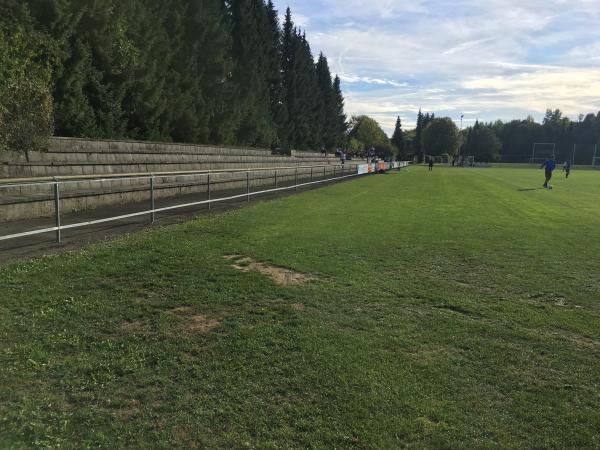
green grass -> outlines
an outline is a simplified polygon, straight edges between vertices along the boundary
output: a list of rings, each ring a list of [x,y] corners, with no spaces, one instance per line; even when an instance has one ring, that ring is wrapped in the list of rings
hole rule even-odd
[[[532,190],[542,184],[542,171],[518,169],[436,169],[432,174],[420,166],[407,172],[369,177],[230,213],[135,235],[73,253],[0,268],[0,448],[195,448],[598,448],[600,444],[600,172],[574,172],[569,182],[556,178],[554,191]],[[232,253],[318,277],[305,285],[279,286],[259,273],[235,271],[223,257]]]

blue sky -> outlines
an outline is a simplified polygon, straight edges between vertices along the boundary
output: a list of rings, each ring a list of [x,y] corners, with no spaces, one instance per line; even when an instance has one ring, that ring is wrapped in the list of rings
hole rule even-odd
[[[377,119],[388,133],[392,131],[397,115],[401,117],[405,128],[414,127],[418,109],[453,118],[458,122],[464,113],[464,127],[477,120],[524,118],[531,114],[539,121],[547,108],[559,108],[575,120],[580,113],[600,111],[600,0],[328,0],[274,0],[282,15],[290,5],[296,25],[305,30],[315,55],[322,51],[328,58],[332,71],[341,76],[348,114],[367,114]]]

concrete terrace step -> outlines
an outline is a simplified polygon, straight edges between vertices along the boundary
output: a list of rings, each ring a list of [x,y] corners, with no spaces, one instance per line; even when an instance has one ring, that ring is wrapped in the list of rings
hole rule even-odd
[[[59,185],[63,202],[60,206],[66,210],[91,209],[102,206],[135,202],[147,196],[149,180],[129,178],[98,180],[115,175],[147,174],[172,172],[248,170],[278,168],[280,182],[293,182],[295,168],[288,175],[280,168],[304,166],[326,166],[313,170],[313,177],[329,176],[335,172],[340,160],[331,154],[292,151],[291,155],[273,154],[270,150],[253,148],[149,142],[94,140],[70,138],[51,138],[48,151],[23,153],[11,152],[0,153],[0,187],[3,179],[18,183],[18,179],[39,178],[51,179],[55,177],[95,177]],[[26,185],[0,189],[0,222],[51,215],[53,211],[52,185],[48,184],[32,184],[30,179]],[[193,194],[206,189],[207,175],[178,176],[167,178],[155,177],[156,192],[159,197],[179,196],[183,193]],[[210,174],[214,189],[245,189],[245,174]],[[262,175],[252,174],[251,186],[269,185],[273,181],[274,172],[267,171]],[[310,170],[299,169],[299,178],[303,180],[310,179]],[[353,160],[349,165],[361,163]]]
[[[68,163],[72,164],[83,163],[137,163],[144,162],[161,163],[211,161],[226,161],[249,162],[258,160],[301,161],[321,161],[327,163],[339,162],[339,159],[331,156],[326,157],[316,154],[299,155],[294,157],[264,154],[258,155],[244,155],[185,153],[166,153],[162,152],[148,153],[93,152],[30,152],[27,156],[22,153],[11,152],[0,154],[0,163],[22,164],[33,163],[53,164],[58,163]]]
[[[150,195],[149,178],[139,178],[108,180],[85,180],[60,184],[61,211],[67,213],[118,204],[125,204],[148,200]],[[16,185],[0,189],[0,223],[29,218],[51,217],[54,213],[54,198],[51,182],[24,186]],[[190,176],[155,176],[155,199],[168,198],[191,194],[207,195],[208,189],[208,182],[207,173]],[[246,172],[211,173],[211,192],[215,192],[235,189],[246,190]],[[298,170],[298,182],[315,181],[341,175],[341,169],[334,166],[323,167],[324,172],[302,168]],[[250,184],[252,190],[268,189],[276,186],[275,169],[252,173]],[[296,178],[296,169],[277,169],[277,186],[293,185]],[[348,174],[352,170],[349,165],[344,173]]]
[[[252,162],[223,161],[215,162],[151,163],[127,164],[96,164],[92,163],[66,164],[54,164],[28,163],[14,164],[6,163],[0,165],[0,179],[5,178],[20,178],[54,176],[99,175],[108,174],[131,173],[172,172],[183,171],[224,170],[237,169],[251,169],[300,165],[330,165],[334,162],[324,161],[302,161],[256,160]]]
[[[139,178],[125,179],[94,181],[83,181],[75,183],[61,184],[61,199],[122,193],[141,192],[150,192],[150,179]],[[6,189],[5,195],[0,195],[0,205],[8,205],[22,203],[33,203],[41,201],[50,201],[54,199],[52,185],[47,183],[38,185],[34,191],[33,187]],[[177,188],[199,188],[203,191],[207,191],[208,181],[207,175],[198,175],[191,177],[182,176],[176,177],[155,177],[154,189],[158,191]],[[224,185],[235,183],[240,186],[246,186],[246,172],[232,173],[211,174],[211,188],[217,191],[222,190]],[[267,171],[254,174],[250,181],[250,187],[259,187],[269,183],[274,183],[275,177],[275,171]],[[295,172],[291,170],[278,171],[278,182],[285,184],[295,180]],[[332,174],[332,170],[328,170],[324,173],[313,174],[312,180],[318,180]],[[299,180],[308,180],[310,176],[310,170],[299,170]]]

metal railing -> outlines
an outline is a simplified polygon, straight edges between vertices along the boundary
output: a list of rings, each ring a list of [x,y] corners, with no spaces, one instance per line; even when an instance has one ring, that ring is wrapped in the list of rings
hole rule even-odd
[[[243,199],[249,202],[253,196],[290,190],[296,191],[302,187],[360,176],[365,173],[359,169],[360,164],[347,164],[264,168],[250,169],[214,170],[178,172],[140,173],[105,175],[101,177],[92,175],[4,180],[4,184],[0,184],[0,191],[13,188],[49,186],[52,190],[52,201],[54,205],[54,226],[17,233],[0,236],[1,241],[48,233],[55,233],[56,242],[60,243],[62,239],[62,231],[148,215],[150,223],[155,223],[157,213],[198,206],[208,205],[209,211],[214,203]],[[62,221],[61,208],[62,194],[65,186],[93,182],[103,182],[106,181],[146,181],[149,185],[146,189],[138,189],[149,191],[149,208],[142,211],[64,225]],[[205,175],[207,182],[202,184],[192,183],[188,186],[205,186],[207,199],[156,208],[156,192],[160,189],[168,189],[157,185],[157,180],[191,178]],[[222,181],[215,180],[215,176],[226,174],[245,174],[245,192],[213,199],[213,189],[215,184],[232,183],[244,183],[239,178]],[[257,180],[263,181],[264,177],[252,179],[250,175],[267,172],[274,172],[274,187],[252,192],[251,182]],[[305,177],[308,181],[299,183],[299,170],[306,170]],[[281,181],[293,178],[293,185],[281,186]],[[316,180],[321,174],[320,169],[323,169],[322,178]],[[327,169],[333,172],[329,178]],[[104,193],[110,195],[110,191]]]

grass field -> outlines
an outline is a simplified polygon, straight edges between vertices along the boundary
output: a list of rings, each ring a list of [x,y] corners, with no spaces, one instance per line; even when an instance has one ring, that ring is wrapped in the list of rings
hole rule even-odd
[[[568,182],[556,178],[554,191],[536,189],[544,181],[541,171],[521,169],[426,169],[419,167],[403,173],[373,176],[226,214],[127,237],[78,252],[0,268],[0,448],[146,448],[600,448],[600,172],[574,172]],[[277,267],[294,269],[278,284],[260,271],[275,274]]]

